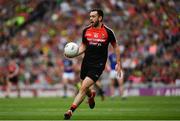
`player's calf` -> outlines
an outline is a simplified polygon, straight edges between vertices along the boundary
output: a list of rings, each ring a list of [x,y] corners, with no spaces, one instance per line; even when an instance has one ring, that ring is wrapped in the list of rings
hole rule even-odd
[[[95,106],[95,102],[94,98],[96,94],[96,93],[97,92],[93,91],[92,90],[91,95],[88,99],[88,103],[90,108],[93,109]]]

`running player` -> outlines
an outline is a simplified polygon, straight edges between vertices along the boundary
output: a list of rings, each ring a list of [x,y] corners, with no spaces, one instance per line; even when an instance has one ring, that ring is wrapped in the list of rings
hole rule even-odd
[[[64,119],[66,120],[71,118],[72,114],[76,109],[83,101],[86,95],[88,96],[88,100],[89,106],[92,110],[95,106],[95,103],[94,98],[96,94],[95,91],[90,89],[90,87],[94,85],[99,78],[103,71],[105,67],[108,55],[108,47],[109,43],[112,45],[116,54],[117,58],[116,70],[120,76],[122,71],[120,57],[120,52],[117,42],[116,44],[116,39],[114,34],[112,30],[105,25],[103,23],[103,17],[104,15],[102,10],[98,9],[94,9],[89,12],[90,21],[90,26],[86,27],[83,31],[82,38],[82,42],[79,48],[79,52],[76,56],[80,55],[84,53],[84,56],[83,61],[81,67],[81,73],[80,75],[82,82],[81,86],[78,93],[75,98],[70,108],[64,115]]]

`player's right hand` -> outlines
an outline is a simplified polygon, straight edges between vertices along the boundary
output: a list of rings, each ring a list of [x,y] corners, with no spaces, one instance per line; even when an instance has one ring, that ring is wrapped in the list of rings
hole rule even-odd
[[[64,56],[68,58],[73,58],[77,56],[69,56],[64,53]]]

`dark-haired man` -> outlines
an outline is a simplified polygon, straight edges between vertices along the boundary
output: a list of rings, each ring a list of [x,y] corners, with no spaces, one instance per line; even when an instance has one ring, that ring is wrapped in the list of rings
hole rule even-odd
[[[108,53],[108,47],[109,43],[111,43],[117,56],[117,59],[116,70],[120,76],[122,71],[120,57],[120,52],[117,42],[116,44],[116,39],[114,34],[112,30],[103,24],[103,17],[104,15],[102,10],[98,9],[94,9],[89,12],[90,25],[83,30],[82,38],[82,42],[79,48],[79,52],[78,53],[75,57],[84,53],[84,56],[83,61],[81,67],[81,72],[80,76],[82,81],[81,86],[78,93],[75,98],[70,108],[64,115],[64,119],[66,119],[66,120],[71,118],[72,114],[76,109],[82,102],[87,94],[89,106],[92,110],[95,106],[95,102],[94,99],[96,92],[90,88],[94,85],[99,78],[103,71],[105,67],[107,59]]]

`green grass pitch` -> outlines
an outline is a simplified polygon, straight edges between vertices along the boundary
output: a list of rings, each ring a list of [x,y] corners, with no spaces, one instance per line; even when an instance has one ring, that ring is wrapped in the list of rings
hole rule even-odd
[[[122,99],[118,97],[111,99],[113,98],[106,98],[105,101],[101,101],[99,97],[96,98],[96,106],[94,109],[90,109],[87,104],[85,100],[75,112],[70,120],[109,120],[107,121],[116,120],[180,120],[180,97],[162,97],[129,97],[125,100],[120,100]],[[48,121],[57,120],[63,120],[63,116],[65,111],[67,111],[73,100],[73,98],[64,98],[66,99],[60,98],[14,98],[10,99],[0,99],[0,120],[37,120],[50,120]]]

